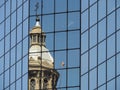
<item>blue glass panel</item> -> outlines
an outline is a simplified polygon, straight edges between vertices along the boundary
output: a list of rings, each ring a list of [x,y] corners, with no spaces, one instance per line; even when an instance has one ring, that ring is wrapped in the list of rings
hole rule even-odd
[[[18,79],[16,82],[16,90],[22,90],[21,87],[21,79]]]
[[[91,28],[90,31],[90,48],[97,44],[97,27],[95,26]]]
[[[98,90],[106,90],[106,86],[104,85],[100,87],[99,86]]]
[[[22,24],[20,24],[17,28],[17,43],[19,43],[22,39]]]
[[[93,5],[90,9],[90,26],[91,26],[97,22],[97,4]]]
[[[88,53],[85,53],[85,54],[81,56],[81,74],[83,74],[88,71]]]
[[[4,23],[1,23],[0,26],[0,31],[1,29],[0,34],[0,40],[4,37]],[[1,42],[2,41],[0,41],[0,42]],[[0,45],[1,45],[1,44],[0,43]]]
[[[8,51],[5,55],[5,70],[9,68],[10,58],[10,53]]]
[[[88,51],[88,31],[86,32],[85,33],[81,35],[81,51],[82,53],[86,51],[87,49]]]
[[[106,58],[106,41],[104,41],[98,45],[98,62],[99,64],[103,62]]]
[[[98,12],[99,16],[98,14],[99,18],[98,16],[99,20],[103,18],[104,16],[105,18],[106,12],[106,0],[99,0],[98,5],[99,5],[98,10]]]
[[[120,54],[118,54],[117,57],[117,75],[119,75],[120,73]]]
[[[66,32],[63,32],[59,33],[55,33],[55,48],[56,50],[61,49],[65,49],[66,47]]]
[[[113,79],[113,80],[107,83],[107,90],[115,90],[115,79]]]
[[[1,0],[0,3],[0,7],[4,2],[4,0]]]
[[[10,34],[8,34],[5,38],[5,52],[7,52],[10,48]]]
[[[15,65],[13,65],[10,69],[10,83],[13,83],[15,80]]]
[[[65,68],[66,66],[66,51],[58,51],[56,52],[55,53],[55,60],[58,60],[55,62],[55,66],[56,70],[58,68]],[[61,64],[64,63],[64,65]]]
[[[78,86],[79,84],[79,68],[77,69],[68,69],[68,86]],[[73,78],[74,76],[74,80]]]
[[[68,32],[68,48],[80,48],[80,32],[78,31],[72,31]]]
[[[5,34],[7,35],[10,31],[10,18],[9,16],[6,20],[6,29]]]
[[[79,67],[80,61],[80,60],[79,57],[80,59],[79,52],[80,54],[79,50],[69,50],[68,53],[68,67]]]
[[[107,9],[108,13],[112,12],[115,8],[115,0],[108,0],[107,2],[107,6],[108,6],[107,8],[108,10]]]
[[[10,90],[15,90],[15,84],[14,82],[11,86],[10,84]],[[27,90],[27,89],[26,88],[26,90]]]
[[[52,42],[54,42],[54,38],[53,33],[48,33],[50,34],[46,34],[46,46],[50,51],[54,49],[53,48],[54,43]]]
[[[7,18],[10,14],[10,3],[11,5],[10,0],[7,0],[6,3],[6,16]]]
[[[0,58],[4,53],[4,39],[0,41]]]
[[[66,15],[67,14],[57,14],[55,18],[55,30],[57,31],[66,30],[66,26],[67,28],[66,23],[67,21],[65,20],[67,20]],[[62,26],[61,24],[62,22]]]
[[[96,88],[97,82],[97,72],[95,68],[94,70],[90,71],[90,90],[94,90]]]
[[[103,19],[102,21],[98,23],[98,38],[99,42],[104,39],[106,38],[106,19]]]
[[[28,74],[27,74],[25,75],[24,76],[23,78],[22,76],[22,90],[28,90]]]
[[[85,74],[85,75],[81,77],[81,90],[88,90],[88,74]]]
[[[26,19],[23,23],[23,38],[27,36],[28,35],[28,31],[29,31],[28,27],[29,23],[28,25],[28,19]]]
[[[90,69],[91,69],[97,65],[97,47],[94,47],[94,48],[90,50]]]
[[[22,72],[23,70],[23,75],[28,72],[28,56],[25,56],[23,59],[23,65],[22,68],[23,66],[22,70],[23,68]]]
[[[101,84],[105,83],[106,77],[106,63],[104,63],[98,67],[98,86],[103,85]]]
[[[117,34],[117,52],[119,52],[120,50],[120,31],[118,31]]]
[[[56,12],[63,12],[67,10],[67,5],[66,7],[67,3],[66,5],[67,1],[68,0],[56,0],[55,9],[56,7]]]
[[[5,86],[6,88],[9,84],[9,68],[5,73]]]
[[[0,18],[0,24],[4,19],[4,6],[0,7],[0,13],[1,11]]]
[[[12,50],[11,48],[11,67],[15,62],[16,53],[15,50],[15,46]]]
[[[21,77],[21,60],[18,62],[17,63],[16,74],[17,76],[16,75],[17,79]]]
[[[28,9],[29,5],[28,7],[28,1],[24,3],[23,8],[23,19],[27,18],[28,16]],[[27,24],[26,23],[26,25],[27,25]]]
[[[23,56],[26,56],[24,55],[28,54],[28,44],[29,46],[28,41],[28,37],[24,39],[23,42],[23,50],[22,48],[23,52]]]
[[[119,7],[120,5],[120,0],[116,0],[117,2],[117,7]]]
[[[80,27],[80,13],[79,12],[76,12],[72,13],[68,13],[68,26],[67,26],[69,30],[72,29],[72,30],[75,29],[79,29]]]
[[[13,30],[16,26],[16,12],[14,12],[11,16],[11,30]]]
[[[54,28],[54,19],[53,15],[45,15],[47,16],[43,16],[42,19],[42,25],[43,23],[42,27],[43,31],[48,32],[53,32]],[[60,25],[60,22],[59,23]]]
[[[87,28],[88,30],[88,10],[86,11],[82,14],[81,15],[81,23],[82,21],[81,26],[81,32],[84,32]],[[83,0],[86,1],[88,0]]]
[[[95,4],[97,0],[90,0],[90,4],[91,6],[94,2]]]
[[[43,0],[43,13],[53,13],[54,11],[54,2],[55,4],[54,0]]]
[[[17,0],[17,7],[18,7],[22,4],[22,0]]]
[[[22,55],[22,46],[21,41],[18,45],[17,43],[17,61],[21,59]]]
[[[117,29],[120,29],[120,7],[117,11]],[[119,0],[119,2],[120,2],[120,1]]]
[[[79,10],[80,8],[80,0],[68,0],[68,10],[70,11]]]
[[[10,37],[11,41],[11,47],[15,46],[16,44],[16,30],[13,30],[11,33],[11,39]]]
[[[81,4],[82,10],[83,11],[88,8],[88,0],[81,0]]]
[[[16,6],[17,2],[16,4],[17,0],[12,0],[12,13],[16,8]]]
[[[0,90],[3,90],[3,75],[4,74],[0,75]]]
[[[113,36],[109,37],[107,41],[108,41],[107,44],[107,58],[108,58],[115,54],[115,35],[111,35]]]
[[[56,70],[58,71],[60,75],[57,85],[57,87],[66,87],[66,70],[65,69],[63,70]]]
[[[115,78],[115,57],[111,58],[111,59],[107,61],[107,80],[109,80],[113,78],[114,76]],[[113,88],[113,90],[114,90],[114,89]]]
[[[17,14],[17,25],[22,22],[22,5],[19,9],[18,7]]]
[[[115,32],[115,13],[112,13],[112,14],[108,16],[107,27],[108,27],[107,34],[108,36],[114,32]]]
[[[120,90],[120,76],[118,77],[117,78],[117,90]]]
[[[4,58],[2,56],[0,59],[0,74],[3,73],[4,65]]]

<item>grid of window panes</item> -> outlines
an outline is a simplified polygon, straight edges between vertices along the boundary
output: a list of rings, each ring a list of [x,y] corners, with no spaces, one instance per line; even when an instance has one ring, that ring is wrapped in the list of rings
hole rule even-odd
[[[81,56],[80,54],[81,58],[81,76],[80,74],[81,79],[80,84],[81,90],[119,90],[120,88],[120,47],[119,49],[120,41],[120,0],[81,0]]]
[[[27,90],[28,65],[28,0],[0,0],[0,90]]]

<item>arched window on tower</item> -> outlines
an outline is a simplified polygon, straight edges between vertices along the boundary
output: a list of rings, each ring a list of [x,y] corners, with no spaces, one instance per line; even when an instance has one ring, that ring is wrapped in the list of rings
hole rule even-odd
[[[35,90],[35,80],[33,78],[30,82],[30,90]]]

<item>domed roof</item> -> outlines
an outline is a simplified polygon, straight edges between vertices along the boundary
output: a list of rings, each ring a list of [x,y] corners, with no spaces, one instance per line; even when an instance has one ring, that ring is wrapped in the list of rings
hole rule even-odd
[[[51,63],[55,62],[54,61],[53,58],[50,53],[48,49],[46,47],[38,45],[33,45],[30,47],[29,54],[29,60],[31,56],[34,60],[38,60],[38,58],[42,58],[40,59],[45,60]]]

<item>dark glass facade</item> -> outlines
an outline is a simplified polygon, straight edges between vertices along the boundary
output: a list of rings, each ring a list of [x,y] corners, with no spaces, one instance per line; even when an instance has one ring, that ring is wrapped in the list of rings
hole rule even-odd
[[[36,15],[35,10],[35,6],[38,1],[39,3],[38,16],[39,14],[42,29],[46,34],[46,47],[48,48],[54,59],[55,68],[60,74],[57,85],[57,90],[120,90],[120,0],[1,0],[0,3],[0,62],[0,90],[28,90],[28,66],[29,36],[29,32],[35,24]]]

